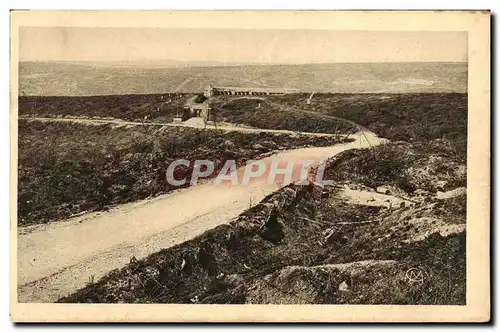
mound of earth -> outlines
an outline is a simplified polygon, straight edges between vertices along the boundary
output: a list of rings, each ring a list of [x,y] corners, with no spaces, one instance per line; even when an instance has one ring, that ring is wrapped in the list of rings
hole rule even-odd
[[[382,271],[390,275],[390,271],[396,266],[397,262],[393,260],[369,260],[356,262],[339,264],[330,264],[310,267],[300,266],[290,266],[268,275],[259,280],[251,287],[246,299],[247,303],[268,304],[307,304],[330,303],[337,303],[339,298],[343,296],[343,293],[349,292],[351,287],[354,287],[352,280],[369,274],[372,270],[376,269],[381,273]]]
[[[440,141],[431,142],[436,148],[433,154],[429,153],[427,144],[414,144],[402,142],[389,143],[377,146],[372,149],[350,150],[338,155],[330,161],[326,173],[329,178],[336,181],[350,181],[362,184],[375,190],[381,186],[392,186],[412,195],[417,195],[423,191],[434,193],[438,191],[446,191],[466,186],[466,165],[447,144],[440,144]]]

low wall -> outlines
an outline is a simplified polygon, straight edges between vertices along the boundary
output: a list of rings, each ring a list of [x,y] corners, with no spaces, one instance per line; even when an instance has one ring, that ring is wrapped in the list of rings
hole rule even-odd
[[[218,95],[280,95],[294,93],[300,93],[299,89],[275,88],[263,88],[229,87],[211,87],[207,89],[205,95],[211,96]]]

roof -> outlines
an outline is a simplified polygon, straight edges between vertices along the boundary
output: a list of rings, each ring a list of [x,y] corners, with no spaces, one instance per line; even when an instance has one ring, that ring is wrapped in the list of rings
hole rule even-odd
[[[287,88],[267,87],[237,87],[213,86],[210,88],[217,90],[223,90],[244,91],[264,92],[281,91],[299,91],[299,89],[293,88]]]

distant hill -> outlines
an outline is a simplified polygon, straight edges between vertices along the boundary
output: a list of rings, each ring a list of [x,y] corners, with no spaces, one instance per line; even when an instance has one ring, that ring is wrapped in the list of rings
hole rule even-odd
[[[80,96],[91,95],[139,94],[178,92],[201,92],[208,84],[217,85],[263,87],[283,87],[298,88],[303,92],[364,93],[411,93],[434,92],[467,92],[467,63],[346,63],[324,64],[274,65],[198,66],[140,66],[136,64],[129,66],[121,64],[90,63],[34,62],[21,62],[19,68],[20,95]]]

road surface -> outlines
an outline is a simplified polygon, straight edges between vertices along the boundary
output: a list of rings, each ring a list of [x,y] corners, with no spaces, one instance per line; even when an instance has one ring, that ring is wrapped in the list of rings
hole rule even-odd
[[[154,199],[125,204],[105,212],[90,213],[77,217],[44,225],[18,228],[17,246],[18,278],[18,302],[52,302],[82,287],[91,280],[97,281],[111,270],[125,266],[133,256],[140,259],[160,250],[183,242],[221,224],[227,223],[271,193],[279,189],[280,183],[267,184],[267,181],[259,180],[246,185],[239,185],[215,184],[211,181],[189,187]],[[268,165],[274,160],[281,162],[304,160],[312,160],[317,163],[346,150],[374,146],[384,141],[370,132],[350,135],[355,141],[327,147],[319,147],[290,150],[262,159]],[[236,171],[241,173],[241,168]]]

